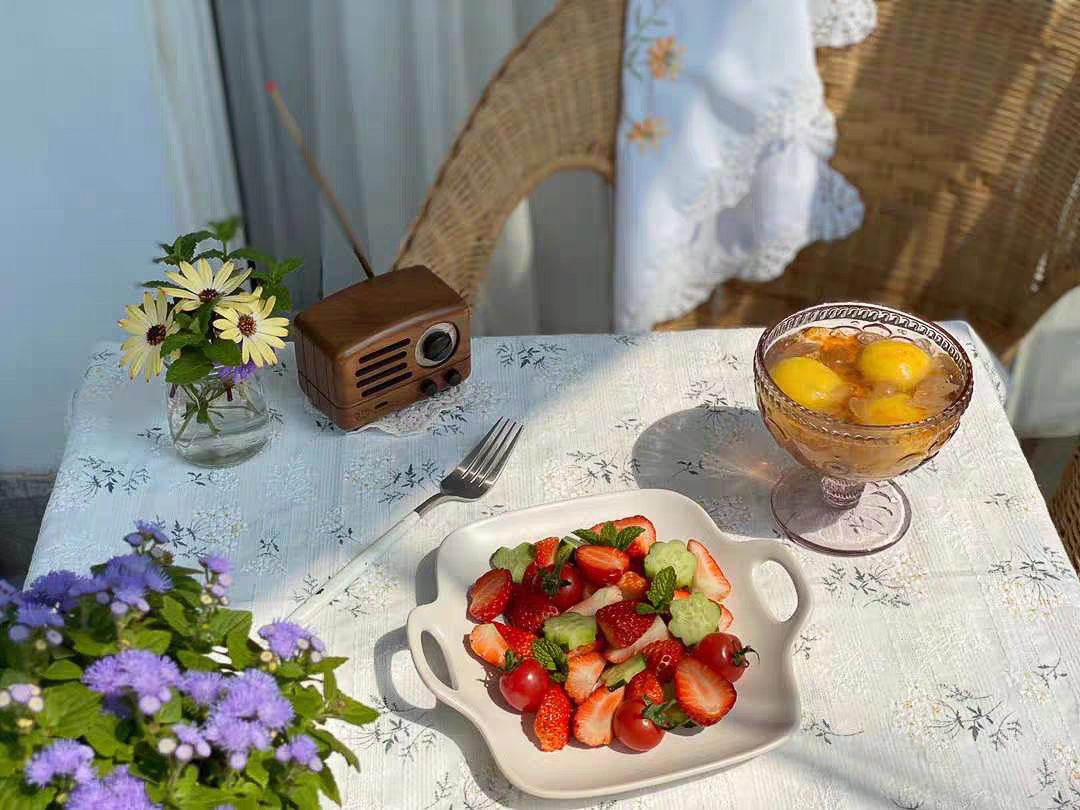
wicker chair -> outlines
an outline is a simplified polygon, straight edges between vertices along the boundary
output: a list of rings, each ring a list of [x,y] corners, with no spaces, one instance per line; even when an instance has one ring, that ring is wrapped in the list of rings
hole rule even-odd
[[[1080,250],[1075,207],[1080,176],[1080,4],[1068,0],[1032,0],[1020,7],[1012,0],[879,0],[879,29],[857,48],[821,50],[818,62],[840,135],[834,165],[858,186],[867,208],[863,226],[845,241],[809,246],[779,280],[764,284],[728,282],[697,310],[659,328],[768,324],[797,309],[822,300],[867,299],[894,305],[934,319],[966,318],[997,352],[1007,355],[1053,301],[1080,282]],[[613,181],[625,0],[564,0],[508,55],[488,85],[440,169],[423,208],[402,243],[394,267],[428,263],[469,300],[477,293],[502,226],[514,206],[548,175],[564,168],[588,168]],[[1058,516],[1058,525],[1080,536],[1080,472],[1073,463],[1073,493],[1053,501],[1074,506]]]

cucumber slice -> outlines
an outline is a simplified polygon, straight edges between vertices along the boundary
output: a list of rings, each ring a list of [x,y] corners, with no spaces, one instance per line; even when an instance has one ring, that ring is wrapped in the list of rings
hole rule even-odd
[[[657,542],[652,545],[644,561],[645,576],[651,580],[664,568],[670,566],[674,568],[676,575],[676,588],[687,588],[691,585],[697,566],[697,559],[681,541],[675,540],[666,542]]]
[[[670,609],[672,617],[667,629],[688,647],[694,645],[707,635],[717,630],[722,614],[720,607],[700,593],[692,593],[688,599],[672,601]]]
[[[639,653],[622,663],[611,667],[601,675],[601,679],[610,690],[629,682],[631,678],[646,668],[646,661],[643,654]]]
[[[511,571],[512,578],[515,583],[521,583],[525,569],[533,562],[535,550],[532,544],[526,542],[520,544],[513,549],[502,547],[498,548],[491,556],[489,563],[492,568],[503,568]]]
[[[568,612],[548,619],[544,622],[543,631],[545,637],[561,646],[566,650],[571,650],[595,641],[597,632],[597,624],[594,617]]]

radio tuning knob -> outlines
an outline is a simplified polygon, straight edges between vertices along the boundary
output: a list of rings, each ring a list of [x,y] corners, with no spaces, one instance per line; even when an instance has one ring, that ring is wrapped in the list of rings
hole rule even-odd
[[[445,378],[447,383],[452,386],[456,386],[462,382],[463,378],[462,374],[456,369],[451,369],[446,373]]]
[[[420,386],[420,390],[423,395],[427,397],[434,396],[438,391],[438,386],[433,380],[429,379],[422,382]]]

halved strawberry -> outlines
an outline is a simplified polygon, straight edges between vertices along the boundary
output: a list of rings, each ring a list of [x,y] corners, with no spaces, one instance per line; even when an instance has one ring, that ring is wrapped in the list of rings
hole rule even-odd
[[[723,631],[730,627],[733,622],[733,615],[729,609],[724,605],[720,605],[721,611],[721,616],[718,625],[718,630]]]
[[[653,625],[654,614],[642,615],[636,612],[637,602],[625,600],[602,608],[596,612],[595,616],[598,627],[613,647],[620,648],[630,646]]]
[[[731,592],[731,585],[715,560],[703,544],[697,541],[692,539],[687,542],[687,548],[697,559],[698,563],[695,570],[692,585],[692,591],[700,592],[715,602],[719,602],[726,598]]]
[[[690,598],[690,592],[684,589],[676,589],[673,594],[673,600],[685,600]]]
[[[534,556],[534,563],[539,569],[554,564],[555,560],[555,554],[560,542],[560,537],[548,537],[534,544],[535,555]]]
[[[713,725],[727,714],[735,703],[737,695],[734,686],[710,667],[693,657],[684,657],[676,667],[674,682],[676,700],[685,713],[696,723],[703,726]]]
[[[532,643],[536,640],[537,636],[523,629],[495,621],[494,624],[500,634],[510,647],[518,656],[523,658],[532,657]]]
[[[504,668],[506,652],[511,649],[494,624],[487,623],[475,626],[470,633],[469,642],[472,652],[485,661],[493,666],[500,668]]]
[[[630,559],[627,554],[612,547],[590,545],[579,547],[575,553],[578,568],[587,580],[599,585],[606,585],[615,583],[629,567]]]
[[[570,722],[574,707],[562,686],[555,684],[545,692],[534,719],[534,732],[538,738],[539,746],[543,751],[555,751],[564,747],[569,738]]]
[[[497,568],[485,572],[472,586],[469,593],[468,615],[479,622],[488,622],[504,611],[510,599],[512,579],[511,572],[506,569]]]
[[[584,653],[567,657],[568,673],[565,685],[566,693],[578,704],[584,702],[593,692],[606,665],[606,661],[598,652]]]
[[[559,614],[559,609],[549,597],[543,592],[531,589],[522,589],[516,593],[513,602],[507,612],[507,619],[509,624],[531,633],[539,633],[546,619]]]
[[[603,654],[607,660],[613,663],[622,663],[643,650],[645,646],[656,641],[670,639],[670,635],[663,620],[660,616],[654,616],[653,621],[648,630],[633,643],[626,647],[605,650]]]
[[[643,576],[631,570],[627,570],[615,584],[620,590],[625,600],[636,601],[642,600],[649,587],[649,581]]]
[[[573,717],[573,734],[578,741],[589,746],[597,746],[609,744],[612,739],[612,720],[615,712],[622,702],[625,686],[610,692],[606,687],[600,686],[579,706]]]
[[[636,515],[631,517],[622,518],[616,521],[612,521],[617,532],[629,527],[641,527],[644,531],[635,538],[625,551],[631,559],[640,560],[647,556],[649,549],[656,541],[656,529],[650,520],[641,515]],[[600,523],[592,527],[592,531],[599,533],[603,529],[604,523]]]
[[[653,642],[645,646],[641,651],[646,659],[647,671],[652,672],[661,683],[667,683],[673,678],[676,665],[686,653],[685,649],[679,641],[673,639]]]
[[[663,689],[658,679],[653,673],[647,669],[633,676],[627,685],[624,697],[627,701],[646,698],[653,704],[663,703],[665,698]]]

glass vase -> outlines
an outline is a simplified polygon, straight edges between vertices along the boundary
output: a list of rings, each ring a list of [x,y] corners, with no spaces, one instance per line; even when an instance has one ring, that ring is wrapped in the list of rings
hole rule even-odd
[[[239,381],[221,379],[215,373],[193,383],[166,386],[166,398],[168,420],[173,443],[178,453],[190,463],[205,467],[225,467],[235,465],[257,454],[270,440],[270,420],[263,385],[256,372]]]

